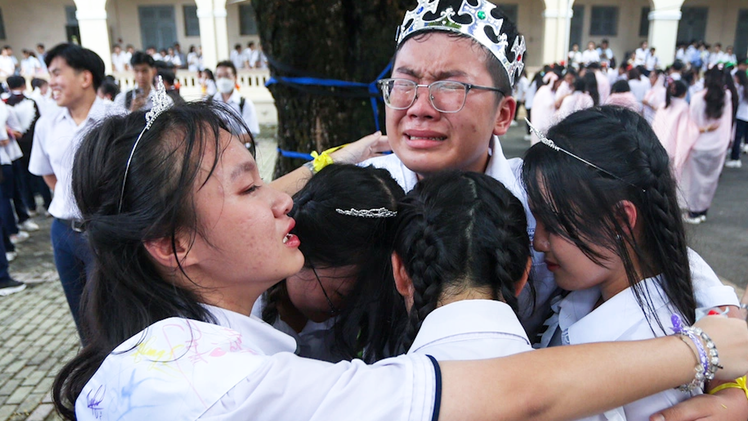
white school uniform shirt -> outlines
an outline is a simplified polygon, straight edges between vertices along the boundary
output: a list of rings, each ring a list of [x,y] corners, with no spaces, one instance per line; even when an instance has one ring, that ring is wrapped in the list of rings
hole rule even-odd
[[[600,62],[600,58],[598,53],[595,49],[591,50],[587,49],[582,52],[582,62],[585,66],[593,62]]]
[[[98,122],[109,115],[115,114],[116,110],[111,103],[96,97],[85,120],[78,125],[74,121],[67,108],[60,107],[43,115],[37,122],[34,135],[29,165],[29,171],[33,174],[41,176],[48,175],[55,175],[57,179],[52,202],[48,210],[54,217],[61,219],[75,219],[80,217],[80,213],[74,201],[71,186],[71,178],[74,155],[84,135]]]
[[[334,344],[334,325],[337,318],[331,318],[323,322],[317,323],[309,319],[301,332],[297,332],[278,316],[271,324],[271,325],[278,330],[290,336],[295,340],[296,346],[295,353],[300,356],[317,360],[331,362],[338,362],[344,359],[332,352]],[[265,300],[263,294],[255,303],[251,312],[252,316],[262,319],[262,312],[265,307]]]
[[[744,121],[748,121],[748,92],[745,92],[743,85],[737,86],[739,100],[736,118],[738,120]]]
[[[293,354],[295,347],[293,339],[255,317],[249,317],[223,309],[206,306],[218,321],[217,325],[176,317],[159,321],[121,344],[105,360],[83,389],[75,404],[76,416],[79,421],[136,420],[177,420],[264,421],[303,420],[326,421],[336,420],[429,421],[439,416],[434,404],[440,393],[437,378],[437,364],[425,355],[410,355],[387,359],[370,366],[359,360],[334,364],[301,358]]]
[[[255,105],[249,98],[245,98],[245,103],[242,111],[240,105],[242,96],[235,88],[226,103],[241,116],[247,126],[254,137],[258,136],[260,132],[259,122],[258,122]],[[222,94],[219,92],[213,95],[213,101],[223,102]]]
[[[11,165],[13,161],[14,161],[24,156],[16,140],[9,137],[6,129],[6,125],[17,132],[22,130],[20,123],[12,107],[7,105],[4,101],[0,101],[0,141],[9,140],[8,144],[4,146],[0,146],[0,165]]]
[[[595,309],[594,307],[601,295],[598,287],[572,292],[562,299],[555,299],[552,308],[555,312],[546,323],[548,330],[544,333],[538,346],[577,344],[611,341],[639,340],[662,336],[672,333],[670,316],[675,313],[675,309],[669,304],[657,278],[649,278],[641,281],[644,288],[649,293],[652,305],[662,325],[667,331],[662,331],[653,318],[650,326],[637,302],[632,289],[628,288],[608,300]],[[738,305],[738,299],[732,287],[721,285],[717,276],[704,260],[694,250],[688,249],[689,264],[697,307],[704,308],[727,305]],[[586,421],[603,421],[646,420],[653,414],[687,399],[693,395],[680,392],[675,388],[648,397],[597,416],[583,419]]]
[[[535,305],[542,311],[532,312],[533,303],[529,288],[524,288],[519,297],[519,317],[526,329],[531,332],[541,327],[545,316],[543,309],[547,309],[550,304],[550,299],[557,288],[552,274],[547,268],[544,258],[544,254],[532,250],[532,273],[536,296]],[[528,223],[528,233],[531,241],[534,236],[535,228],[535,220],[528,207],[526,193],[521,182],[521,166],[523,161],[519,158],[508,159],[504,156],[498,137],[493,136],[489,145],[490,158],[485,173],[500,182],[523,203]],[[394,153],[389,155],[375,158],[362,162],[361,167],[370,165],[388,170],[392,176],[406,192],[412,190],[417,182],[416,173],[407,168]]]
[[[504,302],[493,300],[478,299],[480,300],[464,300],[450,303],[435,309],[425,318],[415,339],[408,352],[432,356],[439,361],[456,360],[476,360],[502,357],[532,350],[528,337],[513,310]]]
[[[129,60],[127,60],[127,56],[124,51],[120,51],[120,54],[112,53],[112,65],[115,71],[120,72],[124,72],[127,70],[125,65],[129,64]]]

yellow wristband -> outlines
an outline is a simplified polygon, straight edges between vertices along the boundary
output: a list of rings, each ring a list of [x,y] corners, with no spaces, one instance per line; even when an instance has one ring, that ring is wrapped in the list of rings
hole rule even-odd
[[[746,375],[735,380],[735,382],[730,382],[722,384],[708,391],[709,394],[714,394],[722,390],[730,388],[737,388],[742,389],[748,399],[748,389]]]
[[[312,152],[311,155],[314,159],[312,162],[313,170],[312,172],[315,174],[320,171],[327,166],[333,163],[333,159],[328,155],[348,145],[347,144],[335,147],[334,147],[324,151],[319,154],[316,152]]]

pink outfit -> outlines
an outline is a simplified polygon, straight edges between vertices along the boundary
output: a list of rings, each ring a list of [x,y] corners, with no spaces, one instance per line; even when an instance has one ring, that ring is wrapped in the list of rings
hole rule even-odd
[[[599,71],[595,71],[594,74],[597,81],[598,86],[599,98],[600,104],[605,104],[608,97],[610,95],[611,85],[608,77]]]
[[[666,100],[666,89],[664,85],[664,76],[660,75],[655,83],[644,96],[644,100],[650,105],[643,105],[643,115],[648,122],[652,125],[656,112],[662,107],[664,107]]]
[[[604,103],[606,105],[613,105],[631,109],[636,112],[641,114],[642,110],[641,105],[637,100],[635,96],[632,92],[623,92],[621,93],[612,93]]]
[[[652,128],[668,154],[672,163],[676,180],[680,181],[684,163],[699,134],[698,128],[691,118],[688,102],[683,98],[677,98],[673,97],[669,107],[662,106],[655,114],[652,124]]]
[[[539,88],[538,89],[534,99],[531,117],[531,122],[540,132],[545,133],[552,125],[554,121],[555,105],[556,96],[552,88],[553,82],[550,83]],[[540,141],[534,133],[532,135],[531,144],[534,145]]]
[[[564,98],[561,105],[554,115],[554,123],[562,120],[569,115],[575,112],[586,108],[590,108],[594,106],[594,102],[590,95],[584,92],[576,91]]]
[[[682,180],[686,203],[689,210],[693,212],[701,212],[709,209],[715,193],[731,139],[732,123],[731,92],[726,90],[724,110],[720,119],[711,119],[706,116],[706,103],[704,99],[707,89],[693,95],[691,99],[690,114],[694,123],[701,129],[718,124],[717,128],[712,131],[701,133],[695,141],[685,162]]]

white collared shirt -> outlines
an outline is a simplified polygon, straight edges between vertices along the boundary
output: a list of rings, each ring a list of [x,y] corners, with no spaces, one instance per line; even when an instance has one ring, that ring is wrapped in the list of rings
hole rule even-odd
[[[537,312],[532,312],[533,302],[530,292],[530,288],[524,288],[519,297],[519,306],[520,320],[527,331],[532,332],[541,328],[546,314],[544,310],[550,306],[550,298],[557,289],[552,273],[548,271],[544,259],[544,254],[532,249],[532,277],[535,289],[535,307],[542,310]],[[534,236],[535,228],[535,220],[529,209],[525,190],[521,182],[521,174],[522,158],[507,159],[504,155],[498,137],[493,136],[489,145],[490,158],[485,173],[500,182],[521,201],[524,207],[528,223],[528,234],[531,241]],[[388,170],[392,176],[407,193],[414,188],[417,182],[416,174],[405,166],[394,153],[386,156],[374,158],[363,162],[359,165],[364,166],[370,165]]]
[[[84,135],[98,122],[108,116],[117,113],[110,103],[96,97],[85,120],[80,124],[76,124],[67,108],[59,107],[44,114],[36,123],[29,165],[29,171],[33,174],[41,176],[46,175],[55,175],[57,179],[52,202],[49,208],[50,214],[59,219],[75,219],[80,217],[80,213],[74,201],[71,186],[71,175],[75,153]]]
[[[240,108],[240,105],[242,96],[235,88],[226,103],[240,115],[254,137],[258,136],[260,132],[259,124],[256,113],[255,105],[250,99],[246,98],[243,109]],[[219,91],[213,97],[214,101],[224,102],[222,95]]]
[[[173,317],[158,322],[124,342],[109,355],[83,389],[76,402],[77,420],[206,420],[235,421],[251,419],[257,421],[310,420],[321,421],[354,419],[358,421],[377,420],[428,421],[432,419],[437,388],[434,365],[430,359],[420,355],[400,356],[369,366],[358,360],[333,364],[298,357],[292,353],[295,346],[293,339],[255,317],[249,317],[220,308],[207,306],[220,325]]]
[[[649,323],[631,288],[625,289],[596,308],[594,307],[601,295],[598,287],[571,292],[564,298],[553,304],[554,315],[548,320],[549,330],[542,336],[541,346],[557,345],[556,341],[560,340],[561,344],[579,344],[612,341],[640,340],[663,336],[672,333],[671,315],[678,312],[670,305],[657,277],[640,281],[641,288],[648,292],[652,307],[665,331],[662,330],[653,317]],[[694,250],[689,249],[689,261],[697,306],[703,308],[725,305],[737,305],[738,300],[732,287],[721,285],[713,271]],[[658,411],[672,406],[692,396],[675,389],[671,389],[593,417],[584,419],[585,421],[598,420],[645,420]]]
[[[480,299],[458,301],[436,308],[425,318],[415,339],[407,354],[417,353],[432,356],[440,361],[455,360],[471,360],[497,358],[532,350],[529,340],[516,315],[509,305],[501,301]]]

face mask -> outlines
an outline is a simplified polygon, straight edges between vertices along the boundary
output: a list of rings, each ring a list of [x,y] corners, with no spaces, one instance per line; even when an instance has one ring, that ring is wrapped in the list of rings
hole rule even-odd
[[[233,80],[226,78],[220,78],[216,80],[216,86],[219,92],[226,94],[230,93],[234,90],[235,84]]]

